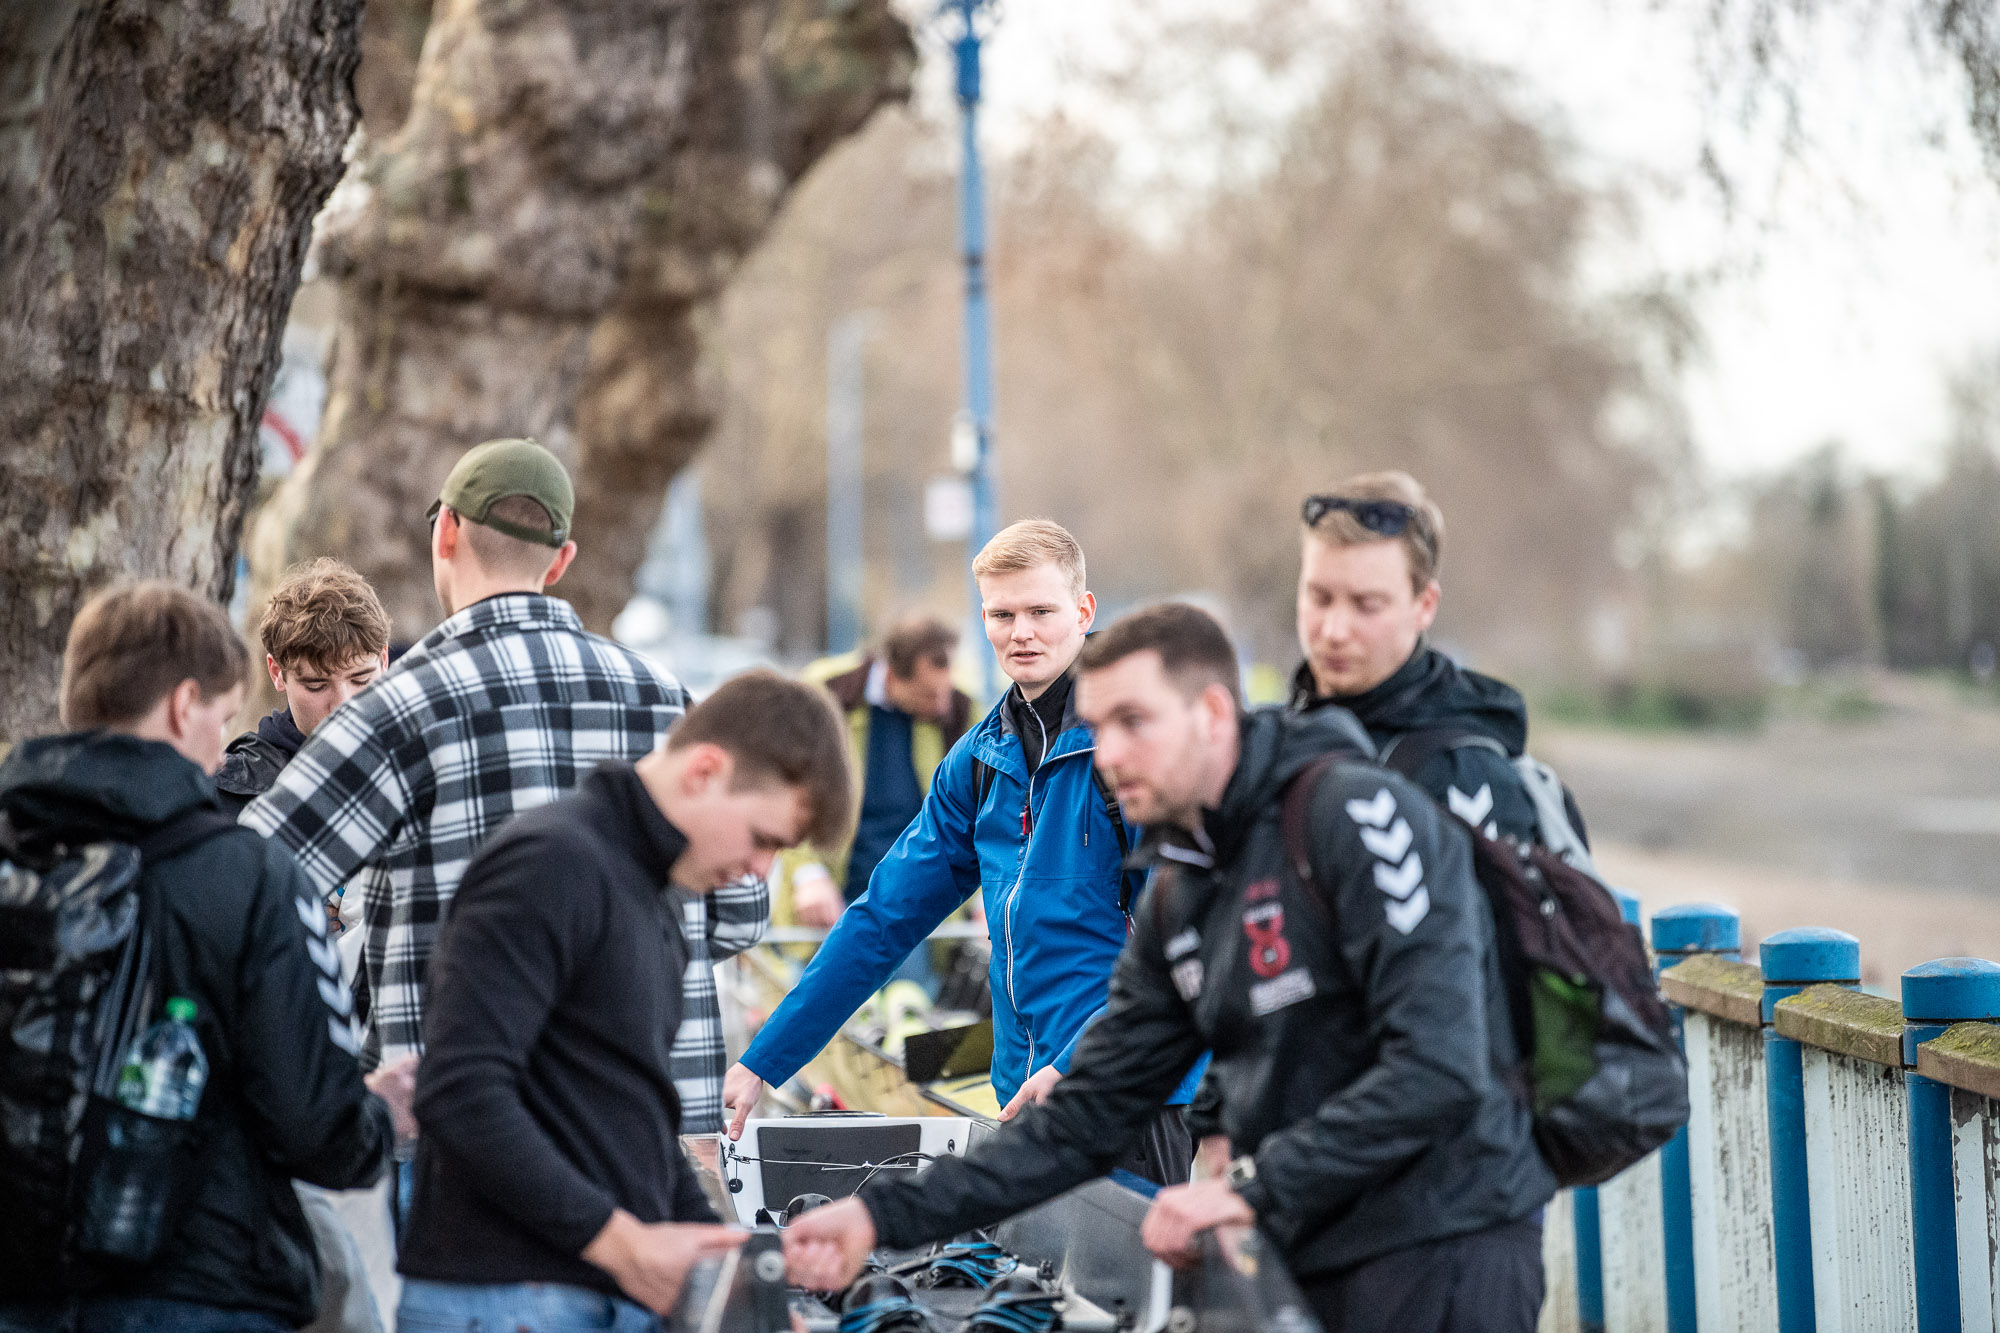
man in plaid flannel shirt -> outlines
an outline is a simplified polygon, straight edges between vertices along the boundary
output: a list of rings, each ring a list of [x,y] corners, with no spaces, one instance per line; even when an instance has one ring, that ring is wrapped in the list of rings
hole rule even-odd
[[[570,605],[542,593],[566,571],[577,549],[567,534],[574,503],[570,480],[555,456],[531,441],[495,441],[472,449],[455,466],[431,511],[434,582],[448,616],[371,687],[324,720],[270,790],[245,810],[242,822],[285,844],[323,894],[358,882],[366,937],[355,987],[365,1070],[419,1052],[426,965],[450,900],[473,853],[508,817],[568,794],[600,761],[638,759],[654,749],[688,704],[685,690],[636,653],[585,631]],[[759,880],[683,899],[689,959],[685,980],[684,1019],[672,1048],[673,1073],[682,1099],[684,1133],[719,1130],[724,1050],[712,965],[756,943],[768,923],[768,889]]]

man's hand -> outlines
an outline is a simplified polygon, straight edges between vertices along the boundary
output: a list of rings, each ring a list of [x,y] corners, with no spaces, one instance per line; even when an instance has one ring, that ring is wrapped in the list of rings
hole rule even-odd
[[[1198,1181],[1203,1180],[1220,1179],[1224,1174],[1231,1159],[1230,1141],[1226,1135],[1215,1134],[1203,1137],[1197,1146],[1194,1161],[1193,1178]]]
[[[792,875],[793,903],[794,915],[802,925],[822,929],[832,929],[845,907],[843,894],[823,865],[808,863],[797,868]]]
[[[725,1129],[728,1138],[733,1141],[740,1139],[745,1122],[760,1100],[765,1086],[762,1079],[739,1062],[726,1072],[723,1087],[723,1105],[729,1117]]]
[[[660,1316],[670,1315],[677,1307],[688,1272],[699,1260],[740,1246],[749,1234],[746,1230],[721,1225],[673,1223],[645,1224],[618,1208],[580,1256],[611,1275],[628,1297]]]
[[[419,1059],[413,1053],[390,1065],[381,1067],[363,1078],[368,1090],[383,1100],[390,1108],[396,1141],[405,1144],[418,1138],[418,1125],[413,1114],[413,1102]]]
[[[1030,1105],[1039,1105],[1046,1101],[1054,1087],[1064,1075],[1051,1065],[1031,1075],[1021,1086],[1015,1095],[1000,1112],[999,1118],[1003,1121],[1010,1120]]]
[[[1192,1267],[1199,1257],[1196,1241],[1200,1233],[1222,1225],[1252,1225],[1256,1217],[1247,1202],[1224,1181],[1208,1180],[1187,1185],[1168,1187],[1158,1193],[1142,1224],[1142,1242],[1153,1255],[1174,1267]]]
[[[825,1292],[842,1290],[857,1278],[878,1238],[871,1216],[860,1200],[852,1197],[813,1210],[783,1229],[782,1242],[787,1264],[788,1282],[808,1290]]]

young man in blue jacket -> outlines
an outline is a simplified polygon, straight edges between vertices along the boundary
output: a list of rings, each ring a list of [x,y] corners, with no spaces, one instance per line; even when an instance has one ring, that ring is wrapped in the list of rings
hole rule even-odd
[[[1067,1071],[1079,1036],[1106,1004],[1109,978],[1128,933],[1128,913],[1139,882],[1123,863],[1138,831],[1125,828],[1093,772],[1094,741],[1070,698],[1074,664],[1096,615],[1082,551],[1068,531],[1044,519],[1013,523],[991,540],[973,562],[988,638],[1012,686],[993,710],[952,748],[937,771],[919,814],[877,867],[865,892],[845,911],[802,977],[724,1081],[729,1135],[736,1138],[767,1084],[784,1082],[821,1050],[845,1021],[934,929],[975,891],[981,892],[990,933],[994,1039],[991,1079],[1006,1120],[1045,1098]],[[1186,1181],[1193,1152],[1182,1109],[1199,1080],[1199,1067],[1169,1099],[1127,1167],[1160,1184]]]

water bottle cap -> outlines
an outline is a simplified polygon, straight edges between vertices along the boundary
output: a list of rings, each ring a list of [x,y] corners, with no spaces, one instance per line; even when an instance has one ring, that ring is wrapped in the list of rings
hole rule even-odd
[[[182,1022],[192,1022],[196,1015],[196,1007],[193,1001],[187,998],[178,996],[167,999],[165,1006],[165,1013],[168,1018]]]

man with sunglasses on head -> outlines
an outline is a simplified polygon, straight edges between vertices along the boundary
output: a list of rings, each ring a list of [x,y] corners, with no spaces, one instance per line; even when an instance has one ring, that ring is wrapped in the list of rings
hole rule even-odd
[[[1297,596],[1297,628],[1304,659],[1294,677],[1289,709],[1300,714],[1343,709],[1359,721],[1376,747],[1378,762],[1411,780],[1440,806],[1489,836],[1547,845],[1560,854],[1588,856],[1580,812],[1549,772],[1541,810],[1515,762],[1525,754],[1528,712],[1519,691],[1499,680],[1461,667],[1429,644],[1426,634],[1438,614],[1445,524],[1440,509],[1413,477],[1399,470],[1356,475],[1302,503],[1302,554]],[[1198,1090],[1188,1111],[1189,1128],[1200,1144],[1198,1174],[1212,1174],[1226,1158],[1220,1086],[1212,1077]]]
[[[1519,691],[1496,679],[1461,667],[1429,644],[1426,635],[1440,608],[1444,521],[1440,510],[1415,479],[1399,470],[1358,475],[1304,502],[1302,556],[1297,598],[1297,627],[1304,659],[1294,679],[1290,705],[1302,713],[1334,704],[1351,712],[1369,732],[1385,765],[1406,775],[1448,810],[1489,835],[1545,844],[1560,853],[1581,842],[1582,819],[1565,791],[1559,796],[1568,830],[1550,829],[1515,761],[1525,753],[1528,713]]]

